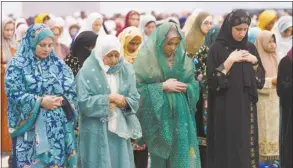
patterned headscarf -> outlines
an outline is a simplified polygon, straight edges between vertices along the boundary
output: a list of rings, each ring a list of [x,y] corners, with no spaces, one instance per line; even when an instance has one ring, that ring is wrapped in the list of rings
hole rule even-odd
[[[51,51],[47,57],[43,59],[38,59],[36,56],[36,47],[43,39],[50,38],[54,39],[54,36],[51,30],[44,24],[36,24],[29,27],[22,41],[16,54],[9,63],[5,77],[5,88],[8,99],[8,111],[9,129],[11,137],[16,137],[22,146],[23,139],[19,138],[31,130],[34,129],[39,138],[36,138],[36,143],[37,145],[23,152],[18,161],[19,167],[24,167],[26,159],[33,155],[45,164],[52,163],[52,153],[60,152],[59,158],[54,158],[55,163],[61,163],[67,160],[71,168],[76,163],[74,137],[72,122],[68,122],[65,115],[61,116],[64,112],[61,107],[53,110],[47,110],[40,107],[41,99],[42,96],[47,95],[65,96],[70,103],[76,104],[76,95],[73,75],[69,68]],[[54,132],[60,122],[65,123],[63,126],[66,131],[62,132]],[[50,120],[56,121],[58,124],[54,125],[51,125],[47,122],[50,116]],[[17,144],[13,148],[19,151],[21,147]],[[66,142],[64,147],[61,147],[62,141]],[[50,126],[50,129],[44,130]],[[48,114],[52,114],[47,116],[44,114]]]
[[[136,52],[130,53],[127,48],[127,47],[131,40],[132,40],[136,37],[140,38],[142,41],[142,36],[140,30],[137,28],[133,26],[132,26],[125,29],[120,33],[118,37],[120,41],[122,49],[121,51],[121,55],[125,57],[126,61],[131,62],[133,62],[129,60],[133,59],[132,60],[136,58],[137,54],[138,54],[139,48],[135,51]]]

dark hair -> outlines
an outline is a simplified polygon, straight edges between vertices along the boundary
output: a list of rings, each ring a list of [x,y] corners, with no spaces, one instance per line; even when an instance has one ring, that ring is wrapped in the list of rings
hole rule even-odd
[[[276,43],[276,38],[274,33],[272,36],[275,43]]]
[[[70,26],[69,29],[70,31],[73,27],[74,28],[80,29],[80,26],[77,24],[74,24]]]
[[[285,31],[284,29],[283,33],[287,33],[288,32],[290,27],[293,27],[292,26],[288,27]],[[293,35],[293,30],[292,33]]]
[[[155,23],[155,21],[151,21],[147,22],[147,24],[145,26],[145,27],[152,23]]]
[[[46,20],[50,20],[50,16],[48,15],[43,18],[43,22]]]

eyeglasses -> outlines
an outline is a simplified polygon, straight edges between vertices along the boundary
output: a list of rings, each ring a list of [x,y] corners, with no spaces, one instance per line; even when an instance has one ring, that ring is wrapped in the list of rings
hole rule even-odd
[[[203,22],[203,25],[207,26],[208,25],[213,25],[213,22],[211,22],[205,21],[207,22]]]

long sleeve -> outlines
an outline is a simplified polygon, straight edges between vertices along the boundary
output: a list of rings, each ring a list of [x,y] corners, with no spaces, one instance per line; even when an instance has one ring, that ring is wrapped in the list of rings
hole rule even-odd
[[[286,99],[291,96],[292,98],[292,87],[293,83],[292,78],[292,63],[287,59],[289,58],[285,57],[280,61],[280,63],[278,67],[277,87],[277,93],[280,98],[282,98]]]
[[[5,77],[5,88],[8,99],[8,117],[10,132],[12,137],[20,135],[32,128],[34,124],[38,114],[42,98],[34,94],[28,93],[25,84],[24,75],[21,67],[15,65],[13,61],[8,67]],[[33,78],[29,78],[29,80],[37,80]]]
[[[126,100],[129,108],[123,110],[125,114],[135,114],[137,111],[139,107],[139,102],[140,96],[137,90],[136,85],[136,79],[134,71],[133,71],[128,75],[130,76],[128,80],[130,85],[129,86],[129,92],[127,96],[126,95]]]
[[[75,119],[76,122],[78,118],[77,110],[78,108],[77,98],[76,89],[76,83],[75,83],[73,74],[69,67],[64,65],[62,70],[64,75],[64,95],[68,100],[70,104],[74,105],[74,109],[75,115],[74,113]]]
[[[265,80],[263,88],[265,88],[269,89],[273,87],[272,81],[273,79],[273,77],[266,77]]]
[[[257,89],[261,89],[265,87],[266,88],[271,87],[271,84],[269,83],[271,79],[266,78],[265,75],[265,71],[261,61],[261,59],[257,50],[254,44],[250,43],[249,44],[249,50],[252,55],[256,56],[256,57],[258,61],[258,65],[256,69],[255,68],[255,73],[256,83]]]
[[[77,86],[78,102],[79,109],[80,113],[80,115],[83,115],[87,117],[95,117],[100,118],[107,117],[109,113],[110,109],[109,104],[110,103],[109,99],[109,95],[107,94],[93,95],[89,86],[85,79],[84,80],[82,75],[78,75],[76,79]]]
[[[212,47],[209,51],[208,54],[207,64],[208,72],[208,87],[213,91],[218,91],[227,89],[229,86],[228,77],[228,73],[226,76],[225,74],[221,72],[224,68],[224,64],[225,60],[219,60],[218,57],[218,53],[215,52],[214,49],[217,49]]]
[[[192,113],[192,115],[196,115],[195,114],[197,110],[197,102],[199,101],[200,91],[200,87],[199,82],[195,80],[193,76],[194,76],[194,73],[190,73],[192,74],[190,75],[188,83],[187,84],[186,82],[187,86],[186,94],[189,107],[191,109]]]
[[[272,81],[273,77],[269,77],[265,78],[265,80],[263,88],[258,90],[258,93],[261,94],[266,95],[270,95],[271,91],[270,93],[270,89],[274,88],[273,87]]]

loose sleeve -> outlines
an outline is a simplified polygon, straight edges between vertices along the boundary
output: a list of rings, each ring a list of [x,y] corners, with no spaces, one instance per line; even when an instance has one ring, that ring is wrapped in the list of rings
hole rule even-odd
[[[75,83],[73,74],[69,67],[67,65],[63,64],[64,65],[62,71],[64,75],[63,74],[63,78],[64,96],[66,97],[70,104],[74,106],[74,111],[75,121],[77,121],[78,117],[77,111],[78,107],[77,99],[76,88],[76,83]]]
[[[66,57],[65,62],[68,66],[69,66],[72,71],[74,76],[76,76],[80,68],[79,62],[77,58],[78,57],[74,57],[70,54]]]
[[[128,108],[122,110],[126,114],[135,114],[137,111],[139,107],[139,102],[140,96],[137,90],[136,85],[136,79],[134,71],[132,70],[129,74],[129,76],[128,81],[130,85],[129,88],[129,92],[127,96],[126,95],[126,99],[128,106]]]
[[[215,46],[212,46],[208,53],[207,65],[208,71],[208,87],[213,91],[218,91],[227,89],[229,87],[228,74],[227,72],[227,75],[222,72],[223,69],[224,71],[224,63],[226,59],[224,60],[219,59],[219,55],[218,54],[215,50],[216,50]]]
[[[254,44],[250,43],[249,42],[250,51],[252,55],[256,56],[258,61],[258,65],[256,69],[255,70],[255,74],[257,89],[261,89],[264,88],[266,80],[265,75],[265,71],[263,66],[258,52]],[[270,84],[267,83],[266,87],[269,87]],[[269,82],[269,79],[267,79],[267,82]]]
[[[83,73],[79,73],[81,74],[78,74],[76,79],[77,87],[78,103],[80,115],[82,115],[88,117],[92,117],[103,118],[108,116],[110,110],[109,103],[110,103],[109,99],[109,95],[103,94],[97,95],[93,95],[88,83],[84,78]]]
[[[258,90],[258,92],[259,94],[270,95],[270,89],[273,88],[273,84],[272,83],[273,77],[268,77],[266,78],[265,79],[265,80],[263,88]]]
[[[12,137],[18,136],[23,134],[29,130],[33,127],[38,114],[42,99],[39,95],[34,94],[27,92],[27,89],[25,85],[24,74],[21,67],[16,65],[13,59],[8,67],[7,71],[5,75],[5,88],[8,100],[8,113],[9,131]],[[35,78],[30,78],[30,80],[35,81]]]
[[[290,66],[290,60],[286,60],[287,58],[288,57],[284,57],[280,62],[278,68],[277,85],[277,93],[280,98],[287,99],[291,96],[292,98],[292,87],[293,83],[292,78],[292,63]]]
[[[139,108],[137,114],[137,116],[141,124],[144,136],[151,136],[158,128],[158,126],[154,124],[153,120],[157,124],[156,122],[160,122],[163,114],[162,109],[165,100],[164,99],[164,95],[162,83],[155,83],[151,84],[143,83],[138,83],[137,85],[138,91],[141,97],[139,103]]]
[[[195,80],[194,75],[194,66],[191,67],[193,67],[188,78],[187,86],[186,94],[189,107],[190,107],[191,113],[192,115],[196,115],[195,114],[197,110],[197,103],[199,100],[200,91],[200,87],[199,82]]]

